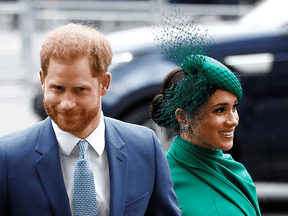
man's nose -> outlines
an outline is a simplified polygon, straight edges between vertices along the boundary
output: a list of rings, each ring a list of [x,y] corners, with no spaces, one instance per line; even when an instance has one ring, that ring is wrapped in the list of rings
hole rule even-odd
[[[64,109],[62,110],[67,111],[71,109],[75,106],[76,102],[75,101],[75,96],[72,96],[74,95],[70,92],[66,91],[63,95],[63,97],[61,99],[60,105],[61,109]]]

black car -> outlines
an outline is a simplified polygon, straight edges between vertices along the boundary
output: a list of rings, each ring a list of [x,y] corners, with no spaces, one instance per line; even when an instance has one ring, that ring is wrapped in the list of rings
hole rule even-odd
[[[221,35],[220,39],[215,38],[215,43],[212,48],[212,56],[225,64],[233,71],[240,75],[244,93],[244,97],[239,106],[240,123],[236,131],[232,153],[235,159],[243,163],[250,172],[255,181],[288,181],[288,160],[287,156],[288,150],[288,136],[286,132],[288,127],[288,39],[285,31],[256,32],[247,34],[238,35],[234,37]],[[103,108],[105,115],[139,124],[149,123],[149,108],[152,98],[158,93],[164,77],[177,66],[170,62],[166,56],[162,55],[158,47],[146,42],[144,46],[122,49],[122,53],[115,53],[116,57],[121,55],[125,60],[112,66],[110,71],[113,76],[111,87],[107,95],[103,97]],[[138,37],[132,31],[126,32],[129,37],[139,38],[144,34],[140,29]],[[123,32],[115,33],[113,37],[119,35],[119,43],[126,44],[121,39]]]

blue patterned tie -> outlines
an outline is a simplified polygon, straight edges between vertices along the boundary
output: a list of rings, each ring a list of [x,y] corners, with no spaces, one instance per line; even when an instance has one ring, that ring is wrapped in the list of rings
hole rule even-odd
[[[79,158],[76,165],[74,175],[74,216],[98,216],[98,212],[96,200],[96,194],[94,181],[93,172],[91,165],[87,157],[88,143],[86,140],[81,140],[78,142],[79,152]]]

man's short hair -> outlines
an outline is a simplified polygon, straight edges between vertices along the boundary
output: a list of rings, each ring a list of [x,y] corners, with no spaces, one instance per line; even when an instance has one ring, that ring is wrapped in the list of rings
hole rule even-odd
[[[45,77],[47,74],[47,69],[51,58],[61,63],[68,63],[88,56],[91,62],[91,66],[92,76],[95,77],[106,72],[112,60],[112,50],[109,42],[105,36],[99,31],[93,28],[79,24],[70,23],[70,24],[57,28],[48,34],[42,46],[40,54],[41,58],[41,67]]]

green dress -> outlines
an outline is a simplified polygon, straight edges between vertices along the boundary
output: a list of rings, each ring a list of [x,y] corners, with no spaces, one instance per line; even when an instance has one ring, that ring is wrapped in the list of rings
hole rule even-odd
[[[223,154],[222,150],[211,150],[194,144],[178,136],[174,141],[172,147],[166,155],[170,166],[171,176],[174,183],[174,189],[178,199],[183,216],[259,216],[261,215],[256,194],[256,188],[249,174],[243,165],[237,162],[228,154]]]

